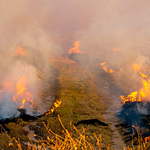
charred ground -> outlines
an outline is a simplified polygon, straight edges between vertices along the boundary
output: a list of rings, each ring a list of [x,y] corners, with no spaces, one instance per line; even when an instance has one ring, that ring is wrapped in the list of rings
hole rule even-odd
[[[56,79],[51,86],[50,91],[46,91],[43,93],[43,97],[47,97],[49,95],[53,96],[56,99],[61,101],[62,103],[60,107],[55,109],[54,113],[46,116],[42,116],[36,119],[36,121],[36,125],[30,125],[30,122],[35,120],[35,119],[31,119],[27,120],[27,115],[24,119],[22,112],[22,118],[15,119],[15,122],[4,123],[5,131],[0,133],[2,138],[0,142],[2,148],[9,149],[8,145],[10,138],[15,137],[16,139],[20,139],[23,148],[26,149],[26,145],[23,144],[24,141],[28,141],[28,132],[22,128],[28,124],[30,129],[34,131],[36,135],[42,138],[46,139],[48,134],[43,124],[43,122],[50,125],[49,126],[56,134],[63,135],[62,131],[62,127],[57,117],[59,115],[65,127],[71,130],[70,123],[72,120],[72,124],[76,125],[77,129],[81,130],[83,126],[86,130],[86,136],[92,136],[94,132],[97,135],[102,134],[104,144],[103,147],[107,147],[111,142],[112,131],[108,124],[105,124],[105,119],[104,121],[103,115],[108,105],[109,100],[103,94],[98,88],[98,84],[95,76],[88,72],[83,67],[71,60],[66,57],[58,57],[56,58],[50,58],[49,60],[55,71],[54,72]],[[87,120],[90,120],[90,124],[89,122],[83,123]],[[49,109],[52,107],[50,105]],[[6,136],[6,138],[3,137]]]

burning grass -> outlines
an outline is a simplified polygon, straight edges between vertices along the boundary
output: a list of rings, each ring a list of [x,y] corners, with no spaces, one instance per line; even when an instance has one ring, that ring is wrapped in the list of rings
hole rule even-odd
[[[45,135],[46,135],[46,131],[43,127],[43,122],[48,122],[52,130],[53,131],[57,134],[62,135],[62,128],[57,117],[59,114],[65,126],[68,130],[72,130],[70,128],[70,120],[75,125],[80,121],[84,120],[93,119],[97,119],[103,122],[104,122],[104,119],[102,115],[105,111],[107,107],[106,106],[106,105],[100,97],[98,92],[97,90],[95,78],[90,74],[67,58],[58,58],[60,59],[55,59],[51,60],[50,58],[51,64],[52,62],[55,67],[55,68],[59,70],[58,85],[59,83],[58,90],[59,91],[56,96],[59,102],[60,100],[61,102],[61,107],[55,109],[54,113],[43,117],[38,119],[36,125],[41,127],[39,132],[39,129],[34,127],[35,126],[30,126],[30,128],[34,129],[35,133],[40,136]],[[105,138],[107,142],[105,143],[111,143],[111,139],[112,131],[109,126],[96,125],[92,124],[81,124],[75,127],[79,130],[82,129],[82,126],[86,128],[86,136],[89,136],[94,133],[98,136],[100,133]]]
[[[102,122],[104,122],[103,114],[107,108],[106,103],[100,96],[101,95],[98,91],[95,78],[81,67],[80,67],[72,61],[67,58],[60,57],[56,59],[57,58],[50,59],[50,63],[54,66],[55,70],[59,70],[59,75],[55,84],[53,88],[53,95],[58,101],[57,105],[61,100],[61,105],[58,109],[57,106],[52,114],[50,110],[46,113],[48,114],[41,117],[36,120],[36,125],[29,125],[30,130],[33,130],[37,136],[35,138],[40,141],[40,138],[47,141],[48,134],[46,129],[44,126],[43,121],[46,125],[48,124],[53,132],[57,135],[64,137],[64,133],[62,132],[63,128],[56,115],[60,115],[62,121],[65,127],[67,128],[68,132],[71,132],[70,121],[72,121],[72,124],[77,125],[80,121],[96,119]],[[112,131],[109,126],[105,126],[93,123],[80,124],[75,127],[78,131],[82,133],[82,127],[86,129],[85,137],[90,137],[94,132],[96,137],[102,136],[105,142],[104,141],[103,147],[107,147],[109,143],[111,144]],[[23,128],[21,120],[19,124],[15,123],[10,123],[6,126],[10,131],[11,129],[11,133],[7,132],[10,137],[14,137],[15,140],[19,138],[21,143],[27,140],[27,131],[22,132]],[[43,93],[43,97],[47,97],[49,92]],[[23,149],[27,148],[23,143]],[[95,139],[92,143],[97,141]]]

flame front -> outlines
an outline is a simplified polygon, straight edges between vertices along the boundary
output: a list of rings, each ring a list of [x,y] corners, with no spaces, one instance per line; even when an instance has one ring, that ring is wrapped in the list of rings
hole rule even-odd
[[[30,103],[31,108],[33,104],[33,99],[31,93],[27,91],[27,89],[26,84],[27,86],[26,76],[22,76],[18,81],[17,83],[7,82],[9,81],[4,82],[3,84],[3,88],[2,93],[4,89],[6,91],[9,93],[11,93],[9,92],[13,93],[14,97],[13,95],[12,100],[16,102],[17,104],[18,102],[18,108],[24,108],[24,106],[26,103],[26,102]]]
[[[101,64],[99,65],[103,66],[103,70],[107,73],[111,73],[116,72],[114,70],[110,69],[109,70],[109,65],[106,65],[106,62],[99,63]]]
[[[69,54],[74,53],[84,53],[80,51],[79,48],[79,42],[81,41],[77,41],[73,44],[74,46],[74,47],[70,49],[69,50],[68,52]]]
[[[133,67],[134,71],[139,72],[139,73],[143,78],[147,78],[148,76],[144,74],[140,71],[140,67],[136,64],[134,62]]]
[[[143,86],[137,91],[133,92],[127,96],[126,97],[123,95],[120,96],[121,100],[122,98],[122,103],[125,104],[126,102],[130,102],[141,101],[146,100],[147,97],[150,96],[150,79],[146,79],[148,78],[148,75],[143,74],[140,69],[140,67],[136,64],[134,62],[133,67],[134,71],[139,73],[141,75],[142,81]]]

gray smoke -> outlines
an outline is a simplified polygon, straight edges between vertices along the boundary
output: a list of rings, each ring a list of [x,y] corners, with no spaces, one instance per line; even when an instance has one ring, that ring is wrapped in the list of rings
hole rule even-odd
[[[29,88],[34,96],[34,102],[35,108],[39,110],[38,112],[43,113],[47,109],[43,106],[40,108],[42,101],[40,97],[37,93],[42,92],[43,88],[48,88],[49,84],[48,79],[52,77],[53,72],[48,59],[53,56],[64,54],[68,55],[67,52],[75,41],[80,41],[80,50],[85,54],[89,55],[91,61],[98,58],[101,62],[105,61],[110,65],[112,69],[118,69],[123,68],[124,71],[117,75],[116,82],[121,89],[126,93],[128,93],[138,89],[141,84],[139,81],[139,77],[132,69],[133,62],[137,62],[144,67],[149,63],[150,50],[149,52],[150,44],[149,40],[150,38],[150,21],[149,17],[150,11],[149,7],[150,1],[138,1],[132,0],[128,1],[118,0],[109,1],[97,0],[93,1],[81,0],[72,1],[68,0],[56,0],[58,1],[50,0],[12,0],[6,1],[2,0],[0,3],[0,38],[1,36],[0,45],[0,70],[1,68],[0,81],[1,89],[4,90],[2,86],[4,81],[7,80],[14,82],[17,80],[14,78],[22,75],[22,70],[18,69],[18,66],[23,68],[25,62],[29,69],[26,75],[29,84]],[[4,94],[4,91],[1,98],[0,107],[0,118],[3,118],[3,114],[5,114],[5,118],[19,115],[15,108],[19,105],[11,101],[12,94]],[[18,46],[22,48],[27,52],[25,56],[12,57],[11,54],[14,53]],[[46,78],[43,82],[39,77],[42,72],[46,75]],[[32,114],[32,110],[26,105],[27,113]],[[119,51],[113,52],[112,48],[119,49]],[[124,86],[120,82],[126,82]]]

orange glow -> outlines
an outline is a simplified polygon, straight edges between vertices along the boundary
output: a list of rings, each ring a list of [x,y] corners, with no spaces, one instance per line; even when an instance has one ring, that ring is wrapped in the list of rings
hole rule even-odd
[[[113,52],[120,51],[120,49],[118,48],[114,48],[113,46],[112,50],[115,51]]]
[[[14,97],[13,95],[12,100],[18,103],[20,105],[17,107],[22,108],[24,108],[24,104],[27,102],[29,102],[31,105],[32,108],[33,102],[32,94],[31,93],[27,91],[27,87],[26,87],[27,85],[26,76],[24,76],[22,77],[15,83],[9,82],[7,81],[3,83],[3,89],[14,94]],[[3,93],[3,90],[2,91]]]
[[[133,92],[126,97],[122,95],[119,97],[122,99],[122,103],[125,104],[127,102],[143,101],[144,100],[149,96],[150,96],[150,79],[145,79],[149,77],[148,76],[144,74],[140,71],[140,67],[136,64],[134,62],[133,67],[134,71],[137,72],[141,75],[143,86],[137,91]]]
[[[140,71],[140,67],[136,64],[134,62],[133,67],[134,71],[139,72],[142,77],[147,78],[148,76],[144,74]]]
[[[16,56],[20,55],[24,56],[26,53],[27,52],[22,49],[24,48],[19,47],[15,50],[17,51],[13,54],[12,53],[12,57],[14,55],[18,55]]]
[[[70,49],[69,50],[68,52],[69,54],[74,53],[84,53],[80,51],[79,48],[79,42],[81,41],[77,41],[73,44],[74,46],[74,47]]]
[[[55,107],[60,107],[61,101],[56,100],[56,102],[54,104]]]
[[[122,101],[124,105],[126,102],[135,102],[137,99],[137,91],[136,91],[134,92],[133,92],[129,95],[126,97],[122,95],[119,97],[123,100]]]
[[[55,103],[54,101],[54,105],[50,110],[49,109],[47,113],[44,114],[46,115],[50,114],[54,112],[55,108],[60,107],[61,103],[62,102],[58,100],[57,99]]]
[[[149,142],[150,140],[150,136],[144,138],[145,143]]]
[[[103,66],[103,70],[107,73],[111,73],[116,72],[114,70],[110,69],[109,70],[109,65],[106,65],[106,62],[99,63],[101,64],[99,65]]]
[[[124,71],[122,70],[124,69],[120,68],[120,72]]]
[[[27,83],[26,78],[24,75],[21,79],[20,77],[20,79],[17,83],[16,90],[18,95],[23,95],[23,94],[26,89],[25,87]]]

